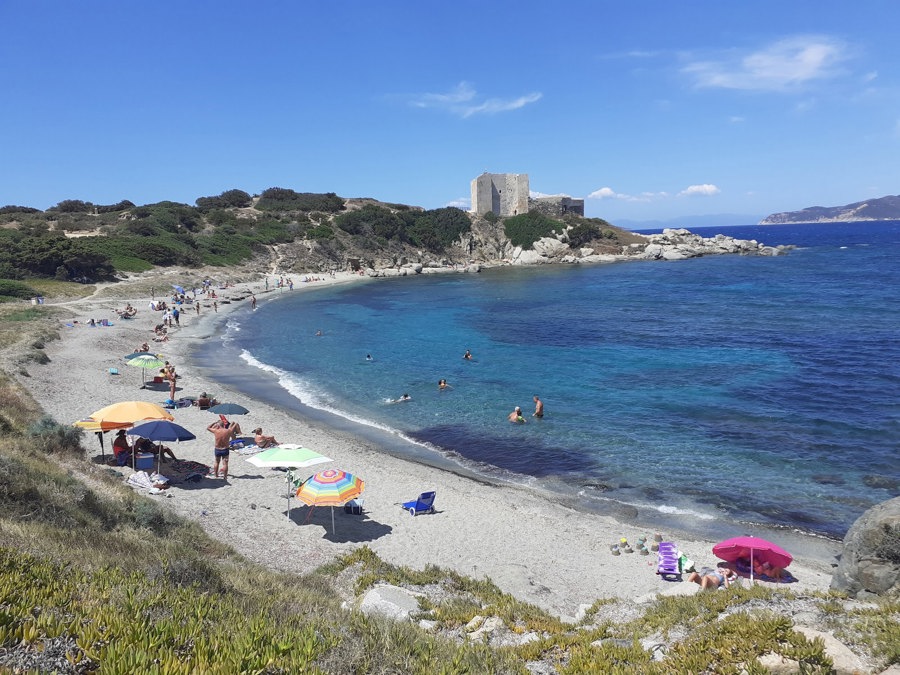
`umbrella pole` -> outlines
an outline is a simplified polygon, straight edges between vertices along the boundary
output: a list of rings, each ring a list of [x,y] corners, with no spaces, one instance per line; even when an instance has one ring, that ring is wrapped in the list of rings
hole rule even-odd
[[[754,583],[754,572],[753,557],[754,549],[751,548],[750,565],[750,578],[751,584]]]
[[[333,536],[335,533],[335,529],[334,512],[334,508],[332,505],[331,510],[332,526],[332,530]]]

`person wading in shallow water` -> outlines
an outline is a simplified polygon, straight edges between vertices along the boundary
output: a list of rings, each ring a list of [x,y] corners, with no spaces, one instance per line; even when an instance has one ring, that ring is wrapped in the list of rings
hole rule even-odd
[[[538,418],[542,418],[544,414],[544,406],[543,402],[539,399],[538,395],[534,395],[533,398],[535,405],[535,409],[532,417]]]

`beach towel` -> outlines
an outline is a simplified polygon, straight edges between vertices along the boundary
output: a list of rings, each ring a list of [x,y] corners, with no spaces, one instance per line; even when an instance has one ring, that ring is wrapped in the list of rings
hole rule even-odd
[[[153,482],[147,472],[143,471],[139,471],[134,473],[125,480],[131,486],[145,489],[149,489],[154,486]]]
[[[175,484],[185,482],[193,482],[192,478],[192,474],[197,474],[204,476],[211,470],[210,466],[199,462],[179,459],[168,462],[166,466],[167,475],[170,483]]]

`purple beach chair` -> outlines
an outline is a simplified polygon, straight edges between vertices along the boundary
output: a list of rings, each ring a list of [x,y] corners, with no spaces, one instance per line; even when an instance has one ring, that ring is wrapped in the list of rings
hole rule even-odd
[[[664,580],[681,580],[681,572],[679,568],[679,559],[676,545],[672,542],[659,542],[657,569],[656,573],[661,576]]]

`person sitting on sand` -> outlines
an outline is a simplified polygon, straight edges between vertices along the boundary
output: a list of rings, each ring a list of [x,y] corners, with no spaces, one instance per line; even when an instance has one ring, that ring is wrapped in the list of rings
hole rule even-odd
[[[134,445],[135,452],[143,453],[160,454],[171,457],[172,460],[177,460],[172,450],[169,448],[160,444],[154,444],[152,440],[144,438],[140,438]]]
[[[256,445],[260,448],[270,448],[279,445],[279,443],[274,436],[267,436],[262,433],[262,428],[259,427],[254,430],[254,440]]]
[[[701,568],[700,573],[691,572],[687,580],[696,583],[704,590],[717,589],[721,587],[727,588],[738,578],[734,570],[725,565],[720,565],[714,570],[708,567]]]
[[[117,433],[112,446],[115,458],[119,466],[125,466],[131,458],[132,448],[129,444],[126,436],[126,432],[124,429],[120,429]]]
[[[526,423],[526,421],[522,414],[521,408],[518,406],[516,406],[513,412],[508,415],[508,420],[512,423],[522,424]]]

